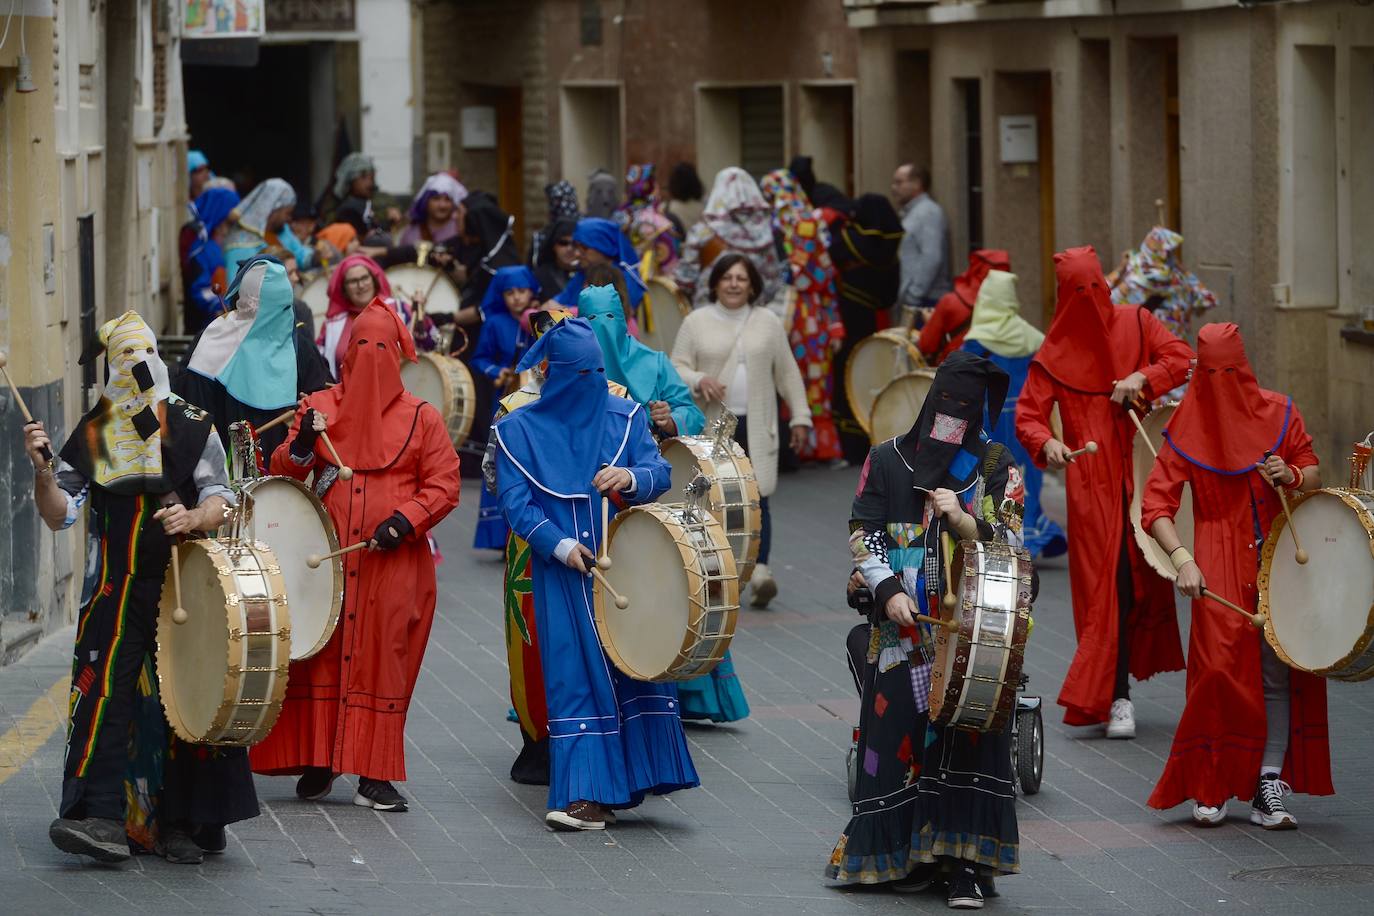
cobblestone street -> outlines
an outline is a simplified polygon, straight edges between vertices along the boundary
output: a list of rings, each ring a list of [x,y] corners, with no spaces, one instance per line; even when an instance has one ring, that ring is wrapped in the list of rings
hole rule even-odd
[[[46,834],[60,791],[66,668],[73,631],[61,630],[0,676],[0,912],[31,914],[336,914],[509,913],[836,914],[946,911],[942,897],[828,888],[821,874],[847,814],[843,763],[858,705],[843,657],[843,637],[857,619],[844,605],[846,517],[858,471],[811,470],[783,477],[775,501],[774,567],[782,592],[769,611],[743,611],[733,654],[754,714],[735,726],[688,728],[702,788],[648,801],[605,833],[555,834],[544,829],[544,789],[513,784],[506,776],[520,737],[509,721],[498,562],[469,550],[477,505],[475,481],[465,480],[462,506],[437,534],[444,553],[439,611],[407,728],[410,813],[386,815],[350,805],[352,778],[322,804],[297,801],[291,778],[258,779],[263,816],[232,827],[228,851],[196,868],[145,856],[117,869],[88,865],[51,847]],[[1031,693],[1046,696],[1047,743],[1043,791],[1019,801],[1024,874],[998,882],[1003,895],[986,907],[993,913],[1368,913],[1368,883],[1374,882],[1374,810],[1367,787],[1374,770],[1374,687],[1331,683],[1330,695],[1336,798],[1292,800],[1301,831],[1269,834],[1247,824],[1248,808],[1233,803],[1228,825],[1206,833],[1189,826],[1185,809],[1157,813],[1143,805],[1164,760],[1183,699],[1183,673],[1162,677],[1135,690],[1140,739],[1113,743],[1063,727],[1053,702],[1074,646],[1063,560],[1047,567],[1027,659]]]

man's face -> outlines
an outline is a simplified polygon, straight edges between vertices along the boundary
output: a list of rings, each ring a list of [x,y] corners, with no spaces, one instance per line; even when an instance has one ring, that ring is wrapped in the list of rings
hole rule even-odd
[[[211,177],[211,172],[208,165],[199,167],[190,173],[190,195],[193,199],[201,193]]]
[[[375,191],[375,175],[371,172],[366,172],[354,178],[350,185],[350,194],[352,196],[364,199],[370,199]]]
[[[905,204],[919,194],[922,190],[919,182],[914,176],[911,169],[906,166],[900,166],[894,172],[891,185],[892,196],[899,206]]]

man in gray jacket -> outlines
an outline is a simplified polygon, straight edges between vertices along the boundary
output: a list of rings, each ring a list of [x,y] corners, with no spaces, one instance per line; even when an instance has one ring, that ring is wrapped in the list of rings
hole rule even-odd
[[[928,194],[930,179],[928,170],[907,162],[894,171],[891,190],[899,212],[904,233],[900,248],[900,281],[897,319],[901,320],[903,309],[920,309],[932,307],[940,297],[951,290],[948,256],[949,246],[948,224],[942,208]]]

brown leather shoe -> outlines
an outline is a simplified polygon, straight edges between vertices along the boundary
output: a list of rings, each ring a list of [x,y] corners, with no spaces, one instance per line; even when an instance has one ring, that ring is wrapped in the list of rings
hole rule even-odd
[[[604,807],[594,802],[579,800],[568,805],[566,809],[551,811],[546,814],[545,823],[551,830],[564,831],[605,830],[607,812]]]

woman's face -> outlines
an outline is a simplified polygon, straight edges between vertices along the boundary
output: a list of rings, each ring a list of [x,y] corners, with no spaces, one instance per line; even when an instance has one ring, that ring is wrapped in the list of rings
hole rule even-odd
[[[376,295],[376,286],[374,278],[366,266],[359,264],[355,264],[348,269],[344,278],[344,286],[346,297],[354,308],[359,310],[367,306]]]
[[[738,262],[725,271],[719,281],[715,290],[717,301],[723,306],[730,309],[736,309],[748,304],[752,290],[748,272],[743,262]]]
[[[578,267],[584,270],[591,266],[610,263],[610,258],[601,252],[577,242],[573,242],[573,249]]]
[[[568,271],[573,270],[577,264],[577,258],[571,236],[565,236],[554,240],[553,249],[557,265],[561,270]]]
[[[453,202],[447,195],[435,194],[428,199],[426,206],[427,216],[431,223],[446,223],[454,214],[456,208]]]
[[[517,318],[533,305],[533,295],[532,290],[525,288],[510,288],[503,291],[504,302],[511,315]]]
[[[275,233],[280,231],[289,221],[295,204],[280,207],[272,211],[268,216],[265,227],[267,231]]]

